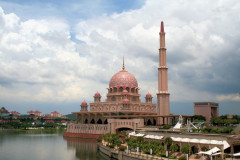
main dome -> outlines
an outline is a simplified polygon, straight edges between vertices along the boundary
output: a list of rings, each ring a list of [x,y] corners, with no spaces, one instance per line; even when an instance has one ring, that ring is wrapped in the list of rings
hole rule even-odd
[[[111,79],[109,84],[109,88],[114,87],[138,87],[138,83],[135,77],[130,73],[124,70],[123,70],[119,72],[114,75]]]

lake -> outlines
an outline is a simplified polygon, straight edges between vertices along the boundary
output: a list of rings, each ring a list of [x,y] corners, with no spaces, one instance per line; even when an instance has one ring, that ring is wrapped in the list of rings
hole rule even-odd
[[[40,131],[0,131],[0,159],[3,160],[106,160],[110,158],[100,154],[97,150],[96,140],[87,139],[71,138],[67,138],[63,137],[61,132],[53,133],[44,132]]]

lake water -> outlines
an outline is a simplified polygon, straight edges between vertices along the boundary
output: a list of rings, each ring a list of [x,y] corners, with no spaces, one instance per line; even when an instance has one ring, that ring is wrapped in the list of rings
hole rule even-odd
[[[98,152],[96,143],[94,140],[74,138],[64,138],[61,133],[50,133],[35,131],[22,131],[18,132],[14,131],[0,131],[0,160],[106,160],[110,158],[105,157]]]

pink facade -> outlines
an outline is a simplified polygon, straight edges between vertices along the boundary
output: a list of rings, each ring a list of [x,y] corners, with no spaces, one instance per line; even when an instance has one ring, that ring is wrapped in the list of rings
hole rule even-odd
[[[214,102],[195,102],[194,105],[194,114],[197,115],[201,115],[205,117],[207,122],[210,122],[211,118],[214,117],[218,117],[219,115],[219,104]]]
[[[36,110],[36,111],[31,110],[26,113],[31,114],[32,114],[36,116],[37,117],[41,117],[42,116],[40,111]]]
[[[50,116],[52,117],[50,118],[60,118],[61,116],[62,115],[58,112],[56,111],[52,112],[51,112]]]
[[[19,116],[20,114],[20,113],[16,111],[11,111],[13,112],[9,112],[14,116]]]

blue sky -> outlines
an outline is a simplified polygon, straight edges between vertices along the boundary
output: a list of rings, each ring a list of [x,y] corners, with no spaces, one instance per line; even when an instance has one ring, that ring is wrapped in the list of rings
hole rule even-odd
[[[240,32],[238,28],[240,24],[240,4],[237,0],[223,1],[204,1],[177,0],[169,1],[165,0],[157,1],[153,0],[139,1],[135,0],[129,1],[125,0],[59,1],[40,0],[36,1],[0,1],[0,106],[5,106],[9,111],[14,110],[24,113],[31,109],[37,109],[45,113],[57,110],[64,114],[80,110],[79,106],[84,99],[89,103],[93,101],[92,97],[96,91],[100,92],[104,101],[109,81],[112,76],[121,69],[122,56],[125,56],[126,70],[135,75],[141,88],[142,102],[146,93],[150,92],[154,97],[154,102],[156,103],[159,36],[160,23],[163,19],[165,24],[168,73],[169,79],[170,105],[172,114],[193,114],[193,102],[200,101],[212,101],[220,103],[220,114],[240,114],[240,71]]]

